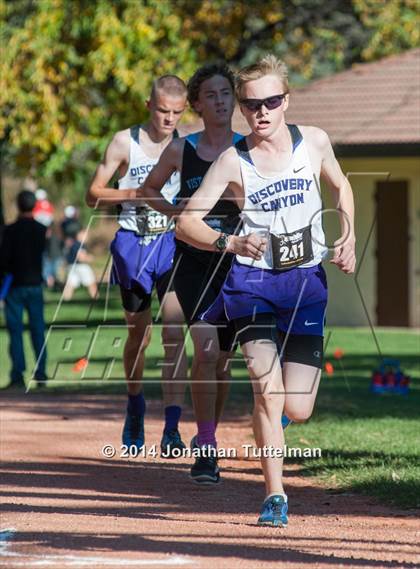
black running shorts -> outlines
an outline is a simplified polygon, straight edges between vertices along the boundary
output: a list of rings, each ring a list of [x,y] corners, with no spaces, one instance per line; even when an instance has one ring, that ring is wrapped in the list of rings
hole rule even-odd
[[[232,259],[226,256],[222,259],[220,254],[216,253],[212,256],[203,255],[205,262],[200,261],[197,255],[191,255],[182,250],[176,250],[174,262],[174,288],[183,311],[186,322],[189,326],[199,320],[199,315],[203,312],[214,302],[220,291],[228,273]],[[224,351],[234,351],[234,345],[235,330],[233,324],[224,319],[218,331],[220,349]]]

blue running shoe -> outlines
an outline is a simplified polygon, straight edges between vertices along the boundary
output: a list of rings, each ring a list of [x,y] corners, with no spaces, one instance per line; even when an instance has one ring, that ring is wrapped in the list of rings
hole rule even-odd
[[[261,511],[260,517],[258,519],[258,525],[272,526],[277,527],[287,527],[288,521],[287,513],[288,511],[288,505],[284,498],[282,495],[273,495],[264,501]]]
[[[182,440],[178,429],[173,429],[169,431],[164,431],[161,441],[161,456],[164,458],[177,458],[182,457],[183,453],[182,452],[186,447]]]
[[[133,415],[127,412],[122,435],[122,443],[128,447],[135,445],[139,451],[144,445],[144,416],[137,415]]]
[[[287,428],[292,422],[292,420],[287,417],[287,416],[283,414],[281,420],[282,425],[283,429],[283,430]]]

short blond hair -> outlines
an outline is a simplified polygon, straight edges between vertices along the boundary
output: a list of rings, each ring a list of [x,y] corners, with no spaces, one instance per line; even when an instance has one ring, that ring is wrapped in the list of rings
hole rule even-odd
[[[273,75],[279,78],[282,81],[284,93],[288,93],[289,89],[288,82],[288,69],[286,65],[283,61],[272,54],[267,54],[266,56],[254,64],[246,66],[236,74],[235,89],[236,95],[239,100],[241,99],[242,92],[244,85],[248,82],[258,79],[267,75]]]
[[[165,75],[158,78],[153,82],[151,92],[151,99],[155,99],[158,92],[162,92],[169,96],[176,97],[186,97],[187,93],[187,88],[183,80],[177,76],[173,75]]]

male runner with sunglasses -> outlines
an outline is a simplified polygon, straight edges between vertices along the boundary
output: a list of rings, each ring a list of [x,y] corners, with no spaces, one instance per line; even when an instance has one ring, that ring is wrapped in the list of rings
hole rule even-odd
[[[151,298],[153,287],[156,286],[162,319],[162,339],[165,355],[165,364],[162,369],[162,387],[165,410],[165,424],[161,442],[162,456],[172,458],[172,451],[185,448],[178,430],[185,390],[187,367],[182,329],[183,313],[171,285],[172,279],[171,274],[175,247],[173,227],[165,216],[149,208],[136,198],[139,185],[144,181],[164,150],[177,134],[175,129],[186,106],[186,86],[182,80],[172,75],[167,75],[155,80],[147,106],[150,112],[149,122],[116,133],[105,153],[104,157],[95,174],[87,195],[87,202],[90,207],[118,204],[120,228],[111,244],[111,251],[113,258],[112,283],[119,285],[128,334],[124,350],[124,365],[127,383],[128,398],[126,418],[123,429],[122,443],[129,447],[133,445],[140,449],[144,444],[144,418],[146,406],[141,383],[143,373],[145,352],[151,338]],[[172,201],[179,191],[179,175],[173,175],[162,188],[163,199]],[[108,187],[110,181],[117,170],[119,174],[118,189]]]
[[[283,449],[284,439],[280,418],[282,409],[292,421],[306,421],[311,415],[319,383],[322,363],[324,318],[327,300],[327,282],[321,262],[327,251],[321,221],[322,205],[318,183],[320,176],[325,180],[335,197],[342,235],[335,245],[333,263],[346,273],[353,273],[355,266],[354,208],[352,190],[335,157],[327,134],[319,128],[286,124],[284,114],[289,103],[287,67],[273,56],[267,56],[256,64],[247,67],[238,73],[236,89],[242,111],[252,131],[250,135],[222,154],[210,169],[199,190],[190,200],[177,222],[176,236],[199,249],[237,254],[218,301],[202,316],[211,322],[221,308],[235,325],[242,351],[247,363],[254,393],[253,427],[257,447],[263,449],[261,463],[266,485],[266,495],[258,522],[262,525],[287,526],[287,501],[282,482],[282,458],[275,449]],[[228,185],[242,211],[243,225],[239,236],[220,235],[201,220],[220,197]],[[203,196],[208,203],[203,212]]]
[[[216,322],[217,327],[199,321],[199,315],[213,303],[219,293],[231,265],[232,255],[222,256],[217,252],[206,252],[178,241],[174,264],[174,287],[189,327],[194,346],[191,387],[198,432],[191,445],[209,450],[197,457],[191,471],[191,478],[198,484],[217,484],[220,479],[216,453],[216,427],[220,419],[229,388],[230,374],[228,367],[235,334],[233,326],[228,324],[224,316]],[[181,189],[178,197],[182,200],[188,200],[194,195],[213,161],[225,150],[242,137],[232,132],[231,121],[234,108],[234,81],[232,72],[224,65],[213,64],[198,69],[188,83],[188,100],[195,111],[201,116],[205,127],[203,131],[174,141],[168,147],[140,190],[139,195],[146,198],[148,204],[167,215],[179,214],[180,208],[175,208],[160,198],[160,188],[175,171],[181,172]],[[232,195],[228,190],[207,214],[205,221],[207,225],[224,234],[235,232],[239,225],[239,209],[232,199]]]

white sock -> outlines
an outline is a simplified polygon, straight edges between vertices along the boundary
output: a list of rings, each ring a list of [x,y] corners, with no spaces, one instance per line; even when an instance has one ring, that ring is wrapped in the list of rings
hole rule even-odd
[[[266,496],[265,501],[273,496],[281,496],[283,497],[285,502],[287,503],[288,502],[288,498],[286,494],[285,493],[281,493],[275,492]]]

